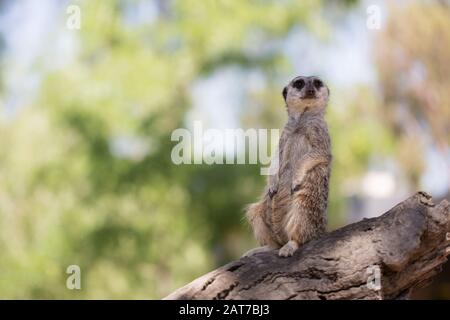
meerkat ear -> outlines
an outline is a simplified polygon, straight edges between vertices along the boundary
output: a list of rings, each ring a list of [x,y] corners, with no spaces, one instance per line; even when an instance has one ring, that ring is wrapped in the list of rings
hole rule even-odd
[[[286,102],[287,92],[287,87],[284,87],[283,91],[282,92],[283,97]]]

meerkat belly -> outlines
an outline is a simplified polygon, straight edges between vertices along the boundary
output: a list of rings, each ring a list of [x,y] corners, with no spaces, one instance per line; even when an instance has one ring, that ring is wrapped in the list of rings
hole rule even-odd
[[[309,223],[318,233],[326,231],[327,220],[326,213],[328,196],[330,169],[328,165],[322,164],[324,165],[319,165],[310,171],[306,177],[301,189],[297,194],[297,200],[301,205],[301,213]]]
[[[287,141],[286,145],[284,149],[282,158],[280,162],[279,173],[278,191],[272,200],[271,221],[272,228],[279,242],[283,244],[288,241],[284,226],[285,217],[290,209],[292,201],[291,189],[293,176],[294,176],[297,164],[295,160],[299,158],[300,155],[295,155],[290,153],[290,150],[295,150],[299,148],[292,148],[291,144],[295,142],[291,140],[292,141]]]

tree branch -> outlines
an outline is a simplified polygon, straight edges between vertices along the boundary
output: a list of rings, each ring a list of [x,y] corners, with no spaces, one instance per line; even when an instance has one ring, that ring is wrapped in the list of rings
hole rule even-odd
[[[303,246],[291,258],[279,258],[275,251],[256,254],[230,263],[197,279],[169,295],[164,299],[396,299],[407,298],[413,289],[426,285],[439,272],[450,251],[447,234],[450,230],[450,204],[446,199],[437,205],[433,204],[430,196],[423,192],[419,192],[396,206],[380,217],[363,220],[334,231]],[[380,282],[376,283],[378,273]]]

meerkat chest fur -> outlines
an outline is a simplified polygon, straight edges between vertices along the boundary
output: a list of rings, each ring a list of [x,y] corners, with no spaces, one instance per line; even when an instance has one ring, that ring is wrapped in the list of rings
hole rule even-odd
[[[290,183],[296,171],[297,167],[301,166],[301,161],[307,161],[303,156],[310,153],[321,152],[325,154],[331,154],[330,146],[330,140],[326,123],[322,115],[306,115],[299,118],[290,118],[284,128],[282,136],[280,140],[279,153],[280,166],[278,174],[280,187],[290,187]]]

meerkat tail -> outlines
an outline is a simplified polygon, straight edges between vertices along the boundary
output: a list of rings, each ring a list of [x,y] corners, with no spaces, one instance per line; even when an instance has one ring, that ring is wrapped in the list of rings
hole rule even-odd
[[[256,239],[258,243],[262,246],[266,245],[275,248],[279,247],[277,243],[273,239],[272,232],[265,221],[264,218],[267,210],[270,210],[267,201],[263,199],[263,200],[252,204],[247,207],[246,214],[247,219],[251,225]]]

